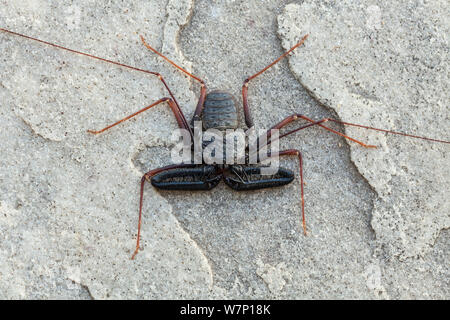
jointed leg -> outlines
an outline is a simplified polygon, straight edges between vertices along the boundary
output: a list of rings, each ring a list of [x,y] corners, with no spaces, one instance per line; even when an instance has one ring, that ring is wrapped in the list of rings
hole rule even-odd
[[[339,121],[331,118],[326,118],[316,121],[313,120],[303,115],[299,114],[295,114],[291,116],[286,118],[282,121],[270,129],[272,129],[280,129],[292,122],[296,120],[301,119],[308,121],[310,124],[294,129],[290,131],[279,136],[279,138],[286,136],[309,127],[317,125],[324,129],[357,143],[367,148],[376,148],[376,146],[370,145],[365,144],[361,142],[342,133],[332,129],[322,124],[329,121],[345,125],[358,127],[366,129],[378,131],[387,133],[392,134],[400,135],[408,137],[420,139],[433,142],[447,143],[449,145],[450,141],[439,140],[405,133],[388,130],[371,127],[357,124]],[[270,137],[270,130],[269,130],[267,134],[268,140]]]
[[[160,168],[155,169],[150,171],[145,174],[144,175],[141,180],[140,194],[139,211],[138,228],[137,239],[136,248],[131,258],[132,259],[134,259],[139,250],[140,242],[140,236],[142,217],[143,195],[145,182],[146,180],[150,180],[153,176],[163,171],[169,170],[172,169],[193,166],[189,164],[179,164],[177,165],[171,165]]]
[[[373,130],[387,133],[400,135],[408,137],[420,139],[433,142],[437,142],[450,144],[450,141],[439,140],[420,136],[408,134],[400,132],[396,132],[394,131],[376,128],[362,125],[345,122],[344,122],[329,118],[325,120],[329,121],[342,124],[345,125],[358,127]]]
[[[272,127],[271,129],[280,129],[284,127],[294,121],[301,119],[308,121],[310,124],[290,131],[284,134],[279,136],[279,138],[283,137],[298,131],[312,126],[317,125],[324,129],[341,136],[347,139],[357,143],[366,148],[377,148],[373,145],[368,145],[360,141],[350,137],[342,133],[328,127],[322,124],[323,123],[329,121],[333,121],[328,118],[322,119],[318,121],[315,121],[303,115],[299,114],[295,114],[288,117],[283,120],[279,123]],[[270,129],[268,132],[268,137],[270,137]]]
[[[187,71],[183,68],[179,66],[171,60],[155,49],[148,44],[146,42],[142,35],[140,36],[142,43],[150,50],[164,59],[176,68],[178,69],[190,77],[194,79],[200,83],[201,87],[200,95],[198,103],[192,119],[192,126],[194,121],[200,120],[200,116],[202,112],[207,89],[205,84],[204,81],[192,74]]]
[[[118,62],[103,58],[79,51],[75,50],[42,40],[25,35],[11,31],[6,29],[0,28],[0,32],[1,31],[14,35],[31,40],[45,44],[56,48],[71,52],[76,54],[81,55],[98,60],[116,65],[133,70],[138,71],[156,76],[161,81],[176,105],[179,109],[179,105],[171,91],[162,76],[158,73],[142,69],[128,65]]]
[[[248,128],[254,127],[253,126],[253,120],[252,120],[249,108],[248,101],[248,85],[249,81],[255,78],[277,63],[298,47],[304,43],[308,36],[308,34],[307,34],[295,45],[277,59],[267,66],[255,74],[245,80],[243,85],[242,87],[243,107],[245,119],[245,122]]]
[[[302,119],[309,121],[310,123],[301,127],[297,128],[279,136],[278,138],[280,138],[304,129],[317,125],[323,127],[323,128],[362,145],[369,148],[377,146],[366,145],[359,141],[349,137],[341,133],[322,125],[322,123],[329,121],[340,123],[345,125],[354,126],[377,131],[421,139],[429,141],[445,143],[450,143],[450,141],[439,140],[418,136],[382,129],[350,123],[344,122],[329,118],[322,119],[318,121],[312,120],[302,115],[297,114],[285,119],[271,129],[280,129],[295,120]],[[299,160],[301,189],[302,209],[302,215],[303,229],[306,236],[306,226],[304,210],[304,195],[303,166],[301,152],[295,149],[290,149],[288,150],[278,152],[278,156],[289,155],[297,155]],[[270,130],[266,133],[268,141],[271,134]],[[257,151],[259,154],[259,151],[263,146],[258,146]],[[268,157],[272,157],[276,154],[268,155]],[[266,144],[270,144],[270,141]]]
[[[271,157],[278,156],[291,156],[293,155],[298,157],[299,163],[300,182],[301,190],[301,203],[302,221],[302,225],[304,234],[307,235],[305,216],[305,210],[304,191],[303,170],[303,163],[302,156],[300,151],[295,149],[287,149],[289,150],[280,151],[276,154],[272,154],[267,157]]]
[[[89,133],[95,134],[99,134],[131,118],[163,102],[167,102],[169,106],[172,110],[176,118],[179,127],[188,130],[192,137],[192,132],[181,110],[178,106],[172,99],[168,98],[162,98],[154,103],[128,116],[102,129],[97,131],[93,130],[88,130]]]
[[[317,125],[336,134],[337,134],[357,143],[367,148],[376,148],[376,146],[364,144],[363,142],[357,140],[347,136],[339,132],[327,127],[321,124],[328,121],[331,120],[327,118],[315,121],[304,116],[299,114],[295,114],[284,119],[280,122],[274,126],[265,133],[266,137],[264,145],[258,145],[258,150],[276,140],[271,140],[271,134],[272,134],[271,130],[279,130],[294,121],[301,119],[311,122],[308,124],[285,133],[278,136],[278,139],[304,129]],[[262,140],[258,139],[258,143]]]
[[[199,99],[191,121],[191,127],[193,127],[195,121],[201,121],[201,115],[203,111],[204,103],[206,96],[207,88],[205,87],[207,86],[202,83],[202,85]]]

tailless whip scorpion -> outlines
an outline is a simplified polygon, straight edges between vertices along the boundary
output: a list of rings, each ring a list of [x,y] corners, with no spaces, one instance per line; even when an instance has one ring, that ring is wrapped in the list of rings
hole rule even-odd
[[[174,164],[151,170],[143,175],[140,185],[139,215],[136,247],[131,259],[134,259],[140,248],[140,236],[142,221],[142,213],[144,186],[146,181],[150,181],[155,188],[167,190],[211,190],[222,180],[231,188],[238,191],[253,190],[281,186],[288,184],[293,181],[295,176],[292,171],[284,168],[279,168],[277,173],[269,177],[261,175],[261,166],[250,165],[247,161],[244,165],[203,164],[188,163]],[[179,70],[199,83],[200,91],[198,102],[191,121],[187,121],[175,97],[161,74],[92,55],[8,30],[0,28],[4,32],[98,60],[155,76],[160,80],[167,91],[168,95],[132,114],[100,130],[87,130],[92,134],[99,134],[157,105],[164,104],[170,108],[177,122],[179,128],[186,130],[193,139],[193,126],[195,121],[203,121],[203,129],[234,130],[238,128],[238,115],[236,99],[228,92],[217,90],[209,92],[204,81],[181,67],[146,43],[145,39],[141,36],[141,40],[144,46],[165,60]],[[271,129],[281,129],[294,122],[301,120],[308,123],[278,136],[279,139],[304,129],[315,126],[354,142],[365,148],[376,148],[376,146],[367,144],[346,135],[325,125],[327,121],[346,126],[351,126],[433,142],[449,144],[450,141],[440,140],[352,123],[345,122],[330,118],[314,120],[302,114],[294,114],[279,122],[267,131],[268,143],[275,141],[271,137]],[[251,129],[253,124],[248,101],[248,86],[251,81],[262,74],[303,44],[309,35],[305,35],[299,42],[271,63],[253,75],[244,80],[242,88],[242,107],[247,129]],[[277,152],[276,156],[294,156],[298,158],[299,164],[299,170],[302,226],[305,236],[307,232],[305,217],[304,183],[303,178],[303,164],[301,152],[296,149],[288,149]]]

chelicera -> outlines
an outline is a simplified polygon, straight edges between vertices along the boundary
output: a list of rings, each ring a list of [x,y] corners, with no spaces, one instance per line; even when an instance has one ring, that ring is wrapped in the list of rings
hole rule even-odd
[[[259,159],[259,163],[255,165],[250,165],[247,160],[244,164],[237,165],[180,163],[157,168],[145,173],[141,179],[138,228],[136,247],[131,259],[134,259],[140,248],[140,236],[142,221],[142,208],[145,182],[149,180],[155,188],[167,190],[183,190],[187,191],[202,190],[210,190],[215,187],[223,180],[228,186],[237,191],[254,190],[281,186],[291,183],[295,178],[295,174],[290,170],[280,167],[274,175],[266,176],[261,174],[262,165],[258,165],[265,159]],[[177,101],[163,77],[158,73],[138,68],[71,49],[35,38],[0,28],[1,31],[35,41],[74,53],[152,75],[158,77],[168,92],[168,97],[164,97],[142,109],[100,130],[87,130],[92,134],[99,134],[155,106],[162,104],[169,106],[177,122],[179,128],[186,130],[194,141],[194,133],[193,129],[195,121],[202,121],[203,129],[234,130],[238,128],[238,105],[233,95],[227,92],[218,90],[208,92],[205,82],[201,79],[182,68],[146,43],[141,35],[141,40],[144,46],[196,81],[200,84],[200,93],[197,105],[190,122],[187,121]],[[306,124],[279,135],[276,140],[310,127],[317,126],[333,134],[337,134],[366,148],[377,148],[373,145],[369,145],[348,136],[325,125],[326,122],[332,122],[347,126],[351,126],[435,142],[449,144],[450,141],[439,140],[351,123],[345,122],[330,118],[315,120],[301,114],[293,114],[276,124],[266,132],[267,145],[275,140],[271,135],[271,129],[279,130],[294,122],[301,120]],[[299,42],[267,66],[245,80],[242,87],[242,108],[247,131],[254,127],[248,101],[248,86],[251,80],[259,76],[304,43],[309,35],[305,35]],[[302,156],[300,151],[296,149],[287,149],[268,156],[296,156],[299,162],[299,173],[302,225],[303,231],[306,236],[304,189]],[[263,146],[257,146],[257,152]]]

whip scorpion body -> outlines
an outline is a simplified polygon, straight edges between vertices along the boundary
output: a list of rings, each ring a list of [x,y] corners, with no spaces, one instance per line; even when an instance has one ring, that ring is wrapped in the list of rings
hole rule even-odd
[[[141,180],[138,227],[136,248],[132,256],[132,260],[139,251],[144,187],[146,181],[150,181],[155,188],[167,190],[210,190],[219,184],[222,180],[231,188],[238,191],[253,190],[286,185],[294,180],[295,174],[291,170],[280,168],[274,175],[266,176],[261,174],[262,166],[250,165],[247,160],[243,165],[202,164],[187,163],[173,164],[151,170],[143,175]],[[164,97],[140,110],[100,130],[87,130],[92,134],[99,134],[157,105],[164,104],[170,108],[177,122],[179,128],[187,131],[192,139],[194,135],[194,121],[202,121],[204,130],[212,129],[223,130],[234,130],[238,128],[238,106],[234,97],[230,93],[218,90],[209,92],[204,81],[182,68],[146,43],[141,35],[141,41],[147,48],[196,81],[200,84],[200,92],[198,102],[191,121],[187,121],[176,99],[161,74],[131,66],[71,49],[35,38],[0,28],[1,31],[68,51],[122,67],[150,74],[158,78],[168,92],[168,97]],[[347,126],[351,126],[435,142],[448,144],[450,142],[356,124],[345,122],[330,118],[315,120],[301,114],[294,114],[282,120],[267,131],[268,144],[274,141],[271,135],[271,130],[279,130],[294,122],[300,121],[307,122],[299,127],[291,130],[276,137],[278,139],[310,127],[317,126],[333,134],[339,135],[366,148],[376,148],[376,146],[365,144],[325,125],[326,122],[332,122]],[[242,107],[247,131],[254,127],[248,101],[248,86],[250,81],[263,73],[304,43],[309,35],[305,35],[300,41],[270,64],[245,80],[242,87]],[[303,178],[303,164],[301,152],[296,149],[286,149],[269,156],[295,156],[299,162],[299,176],[301,204],[302,227],[305,235],[307,231],[305,217],[304,183]]]

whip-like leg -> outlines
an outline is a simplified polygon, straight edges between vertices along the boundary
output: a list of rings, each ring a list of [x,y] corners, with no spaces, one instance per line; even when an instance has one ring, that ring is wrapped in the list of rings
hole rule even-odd
[[[248,128],[254,127],[253,126],[253,121],[250,113],[248,101],[248,85],[249,81],[255,78],[277,63],[284,58],[294,50],[298,47],[302,45],[306,39],[307,39],[308,35],[305,35],[298,43],[291,48],[270,64],[258,72],[246,79],[242,87],[243,109],[244,112],[245,122]]]
[[[138,227],[136,247],[131,259],[134,259],[139,250],[140,242],[140,238],[142,219],[142,215],[143,197],[145,181],[150,180],[155,175],[161,172],[168,170],[178,168],[182,168],[191,167],[194,165],[188,164],[174,164],[176,165],[171,165],[155,169],[150,171],[143,175],[141,182],[140,191],[139,212]]]
[[[150,105],[124,118],[102,129],[97,131],[93,130],[88,130],[88,132],[94,134],[98,134],[103,132],[141,113],[163,102],[167,102],[173,113],[177,121],[179,128],[185,129],[189,131],[192,138],[193,136],[192,132],[181,110],[175,102],[170,98],[165,97],[161,99]]]
[[[51,46],[60,49],[84,56],[94,59],[113,64],[118,66],[145,73],[150,74],[157,77],[163,84],[167,91],[168,91],[169,95],[177,106],[179,109],[179,105],[173,94],[164,79],[159,73],[146,70],[128,65],[118,62],[103,58],[90,54],[79,51],[72,49],[56,44],[52,43],[32,37],[15,32],[2,28],[0,28],[0,32],[1,31],[17,36],[31,40]],[[187,123],[185,119],[183,121]],[[184,115],[181,116],[184,118]]]
[[[433,142],[444,143],[449,144],[450,141],[441,140],[420,136],[389,130],[383,129],[352,123],[344,122],[330,118],[326,118],[316,121],[313,120],[303,115],[299,114],[295,114],[286,118],[271,128],[272,129],[281,129],[294,121],[302,119],[307,121],[311,123],[306,125],[289,131],[285,133],[279,135],[279,139],[286,136],[301,130],[314,126],[319,126],[324,129],[333,133],[341,136],[347,139],[357,143],[364,147],[369,148],[376,148],[376,146],[366,144],[360,141],[350,137],[340,132],[323,125],[323,123],[327,122],[331,122],[338,123],[344,125],[351,126],[392,134]],[[271,132],[268,130],[267,135],[268,145],[270,142]]]
[[[299,161],[299,173],[300,177],[301,195],[301,207],[302,225],[304,234],[307,235],[306,223],[305,216],[305,210],[304,191],[303,170],[303,161],[302,156],[300,151],[296,149],[289,149],[287,150],[279,151],[279,152],[267,155],[260,160],[260,162],[276,156],[297,156]]]
[[[200,95],[191,123],[192,127],[194,122],[195,121],[200,121],[201,119],[201,115],[203,108],[204,101],[206,96],[207,89],[204,81],[184,69],[155,49],[148,44],[146,42],[143,36],[140,36],[142,42],[146,48],[147,48],[153,52],[158,55],[185,74],[199,82],[201,86]]]

